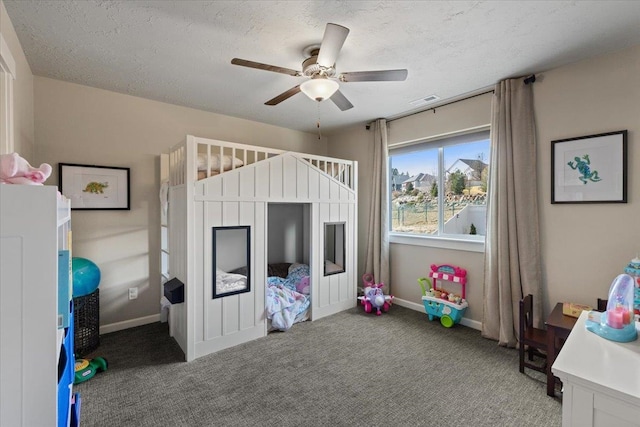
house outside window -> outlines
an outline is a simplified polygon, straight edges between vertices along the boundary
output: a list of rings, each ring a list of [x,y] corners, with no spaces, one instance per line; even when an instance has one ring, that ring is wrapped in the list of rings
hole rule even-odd
[[[404,144],[395,144],[389,148],[390,216],[390,231],[392,235],[449,238],[463,240],[483,241],[486,230],[487,182],[489,174],[490,151],[489,130],[485,129],[463,132],[432,139]]]

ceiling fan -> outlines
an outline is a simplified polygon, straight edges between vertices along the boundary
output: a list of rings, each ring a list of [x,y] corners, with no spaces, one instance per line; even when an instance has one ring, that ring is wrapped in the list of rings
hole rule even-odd
[[[335,65],[336,60],[349,32],[349,28],[328,22],[320,45],[313,45],[304,49],[304,54],[309,57],[302,62],[302,71],[236,58],[231,59],[232,64],[290,75],[296,77],[310,77],[306,81],[286,91],[264,103],[273,106],[302,91],[310,98],[319,102],[330,98],[338,108],[343,111],[353,108],[353,104],[340,92],[338,81],[345,83],[352,82],[385,81],[404,81],[407,77],[408,71],[404,69],[337,73]]]

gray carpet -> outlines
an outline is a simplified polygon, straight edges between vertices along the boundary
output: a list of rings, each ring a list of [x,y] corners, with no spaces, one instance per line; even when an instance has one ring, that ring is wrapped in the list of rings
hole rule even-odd
[[[109,370],[75,387],[82,395],[81,426],[309,426],[397,425],[408,426],[559,426],[561,422],[561,402],[546,395],[544,376],[534,371],[525,375],[518,373],[518,351],[497,346],[495,342],[481,338],[479,332],[459,325],[447,330],[436,320],[430,322],[425,314],[394,305],[390,311],[379,317],[356,308],[316,321],[297,324],[289,331],[272,333],[266,337],[186,363],[178,346],[168,335],[167,325],[158,323],[103,335],[99,349],[90,356],[104,356],[109,362]]]

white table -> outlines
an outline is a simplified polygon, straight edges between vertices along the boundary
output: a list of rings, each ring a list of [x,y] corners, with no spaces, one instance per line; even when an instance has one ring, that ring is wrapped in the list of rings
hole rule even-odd
[[[613,342],[586,330],[585,323],[588,314],[585,310],[581,315],[552,366],[552,372],[563,381],[563,408],[562,423],[563,427],[606,426],[640,426],[640,339],[627,343]],[[640,332],[640,324],[636,321],[636,327]]]

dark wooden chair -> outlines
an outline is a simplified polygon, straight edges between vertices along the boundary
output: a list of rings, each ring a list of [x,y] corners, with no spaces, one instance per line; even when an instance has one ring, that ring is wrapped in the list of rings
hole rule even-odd
[[[597,301],[597,311],[602,312],[606,311],[607,307],[608,301],[609,300],[605,299],[598,298]]]
[[[530,293],[522,299],[519,304],[519,369],[522,374],[525,367],[541,372],[546,373],[547,331],[533,327],[533,297]],[[541,365],[533,364],[534,356],[542,357],[546,361]],[[525,351],[529,357],[525,361]]]

